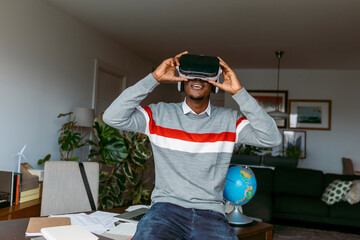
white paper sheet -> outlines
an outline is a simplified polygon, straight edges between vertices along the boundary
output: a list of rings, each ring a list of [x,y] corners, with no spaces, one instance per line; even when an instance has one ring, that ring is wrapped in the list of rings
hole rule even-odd
[[[112,217],[117,214],[115,213],[111,213],[99,211],[97,211],[91,214],[80,213],[76,214],[55,215],[51,215],[51,217],[69,217],[71,221],[71,225],[78,225],[83,227],[89,231],[96,234],[100,234],[107,231],[108,230],[115,227],[115,226],[114,222],[118,221]]]

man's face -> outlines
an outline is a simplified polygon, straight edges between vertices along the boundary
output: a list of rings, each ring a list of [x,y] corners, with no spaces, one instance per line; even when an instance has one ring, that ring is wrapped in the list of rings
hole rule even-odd
[[[212,85],[206,81],[203,81],[199,79],[193,79],[195,80],[190,80],[184,83],[184,88],[186,95],[186,97],[190,98],[191,100],[200,101],[205,99],[209,99],[210,94],[212,89]]]

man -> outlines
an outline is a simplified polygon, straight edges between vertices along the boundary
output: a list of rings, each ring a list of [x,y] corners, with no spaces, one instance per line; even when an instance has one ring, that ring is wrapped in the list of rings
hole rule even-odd
[[[227,171],[235,143],[242,143],[265,147],[276,146],[280,144],[281,138],[273,119],[267,115],[252,97],[243,88],[234,72],[223,60],[219,58],[221,68],[224,79],[223,84],[215,81],[190,80],[175,76],[176,66],[180,66],[179,59],[186,51],[162,62],[154,72],[123,92],[104,113],[103,118],[106,123],[119,129],[140,132],[148,135],[152,145],[155,164],[155,187],[152,194],[152,206],[139,223],[133,239],[237,239],[236,235],[225,218],[224,210],[223,191]],[[170,81],[183,81],[186,97],[184,103],[165,103],[161,102],[144,107],[139,107],[140,102],[159,84]],[[237,111],[211,105],[209,99],[213,85],[233,95],[243,115],[239,117]]]

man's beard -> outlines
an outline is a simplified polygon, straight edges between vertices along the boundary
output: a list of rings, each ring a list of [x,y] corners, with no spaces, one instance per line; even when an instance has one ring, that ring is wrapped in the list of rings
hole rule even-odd
[[[204,96],[200,97],[197,97],[189,96],[191,100],[196,101],[200,101],[204,100],[205,97]]]

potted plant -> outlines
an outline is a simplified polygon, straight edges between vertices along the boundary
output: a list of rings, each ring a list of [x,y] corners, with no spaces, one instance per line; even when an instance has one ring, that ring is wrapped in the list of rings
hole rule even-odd
[[[151,190],[145,187],[147,180],[143,180],[143,175],[146,169],[146,160],[150,158],[152,154],[147,136],[139,133],[129,132],[125,132],[121,133],[116,129],[109,126],[97,118],[94,122],[95,139],[88,142],[92,148],[90,151],[89,158],[100,163],[101,167],[100,174],[99,203],[99,209],[110,209],[116,207],[149,202]]]
[[[63,124],[62,125],[61,129],[59,129],[60,135],[58,139],[60,158],[60,160],[75,161],[79,159],[79,157],[77,156],[73,156],[74,151],[79,148],[87,144],[83,139],[83,138],[79,132],[78,129],[74,131],[74,130],[76,123],[76,119],[72,117],[72,112],[71,112],[63,114],[64,113],[60,113],[56,118],[69,117],[69,121]],[[43,159],[38,160],[38,165],[44,164],[46,161],[50,160],[51,156],[51,154],[47,154]]]

